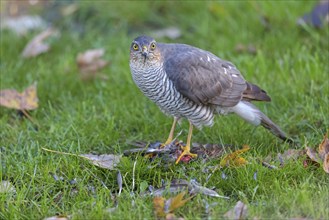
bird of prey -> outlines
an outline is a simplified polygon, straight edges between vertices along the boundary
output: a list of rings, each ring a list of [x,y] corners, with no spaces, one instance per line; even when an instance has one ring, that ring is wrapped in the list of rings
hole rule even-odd
[[[130,67],[133,80],[142,92],[150,99],[157,104],[160,109],[167,115],[173,116],[174,120],[167,140],[164,142],[164,146],[172,142],[177,121],[182,118],[186,118],[189,122],[189,130],[186,145],[176,162],[177,164],[185,154],[195,158],[197,155],[190,152],[191,141],[193,126],[200,128],[203,126],[211,126],[215,115],[220,114],[224,115],[230,113],[235,113],[248,122],[254,125],[262,125],[282,140],[289,141],[285,133],[255,106],[250,101],[269,101],[271,100],[267,93],[256,85],[246,81],[237,68],[230,62],[221,59],[210,52],[189,45],[183,44],[157,43],[152,37],[146,36],[139,36],[133,40],[130,49]]]

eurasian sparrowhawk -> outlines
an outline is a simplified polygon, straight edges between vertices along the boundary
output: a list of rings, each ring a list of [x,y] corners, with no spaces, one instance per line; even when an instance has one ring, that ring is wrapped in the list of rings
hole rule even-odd
[[[134,81],[143,93],[160,107],[163,112],[174,117],[174,121],[168,138],[164,145],[171,143],[173,139],[176,122],[181,118],[186,118],[190,125],[186,145],[176,163],[180,161],[181,157],[185,155],[196,156],[190,152],[191,141],[193,126],[200,128],[204,125],[211,126],[215,115],[222,114],[235,113],[248,122],[254,125],[261,125],[268,129],[275,135],[284,141],[289,140],[281,129],[275,124],[264,114],[249,101],[270,101],[270,97],[265,92],[257,86],[245,80],[238,69],[230,62],[221,59],[209,52],[186,44],[175,44],[157,43],[153,38],[146,36],[140,36],[133,40],[130,50],[130,67],[132,75]]]

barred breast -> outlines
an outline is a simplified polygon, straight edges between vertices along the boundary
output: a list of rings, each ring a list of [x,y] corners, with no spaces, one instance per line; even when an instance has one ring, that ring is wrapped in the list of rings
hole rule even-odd
[[[131,66],[132,75],[133,79],[136,84],[144,94],[146,96],[158,105],[161,110],[166,114],[174,116],[180,118],[186,118],[191,121],[193,125],[199,128],[203,126],[210,126],[213,124],[214,110],[213,108],[209,106],[199,105],[193,102],[178,92],[175,87],[161,67],[154,69],[144,69],[140,68],[136,69]]]

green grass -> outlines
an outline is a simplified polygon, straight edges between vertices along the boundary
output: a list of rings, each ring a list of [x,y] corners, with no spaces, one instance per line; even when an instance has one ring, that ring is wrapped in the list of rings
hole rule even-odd
[[[0,149],[1,171],[0,180],[9,180],[16,188],[16,195],[0,193],[0,219],[40,219],[57,214],[69,214],[78,219],[154,219],[152,198],[139,195],[141,185],[149,184],[160,188],[162,179],[166,182],[176,178],[195,179],[207,187],[215,187],[219,194],[229,196],[231,200],[226,200],[199,195],[177,211],[176,215],[191,219],[199,219],[205,216],[206,203],[210,204],[209,213],[211,219],[219,219],[240,200],[247,204],[250,218],[288,219],[294,217],[303,217],[313,219],[325,219],[329,217],[329,179],[320,166],[303,167],[302,158],[288,162],[283,168],[274,171],[264,167],[259,163],[269,154],[274,155],[292,147],[279,141],[263,128],[255,128],[235,116],[218,117],[213,127],[194,132],[193,141],[201,143],[221,143],[239,146],[247,144],[252,148],[244,157],[251,163],[244,168],[218,170],[206,181],[208,174],[200,171],[219,163],[220,158],[203,164],[199,161],[186,165],[159,166],[157,162],[150,162],[140,157],[123,158],[119,168],[123,176],[123,191],[118,200],[118,208],[109,214],[103,210],[114,206],[113,196],[117,194],[116,172],[101,169],[75,157],[44,152],[41,147],[72,153],[121,153],[130,147],[129,142],[139,140],[151,141],[163,140],[167,137],[172,120],[161,113],[155,105],[144,97],[132,81],[129,68],[129,48],[132,39],[141,33],[151,33],[152,29],[175,25],[182,29],[182,37],[176,40],[158,39],[159,41],[188,43],[211,51],[224,59],[232,61],[240,70],[247,80],[259,85],[272,97],[272,103],[256,104],[284,130],[299,143],[293,148],[302,149],[305,145],[317,147],[329,127],[329,87],[328,82],[329,64],[328,27],[318,30],[312,28],[304,29],[296,26],[296,19],[314,6],[313,1],[247,2],[131,2],[127,3],[97,1],[80,3],[79,11],[72,15],[53,22],[62,30],[60,38],[51,39],[51,51],[36,58],[24,60],[19,56],[25,45],[37,32],[31,33],[21,38],[8,31],[1,30],[1,89],[14,88],[20,91],[37,80],[38,85],[39,109],[30,112],[32,117],[40,123],[38,128],[26,118],[21,118],[15,111],[1,107],[0,117],[1,129],[1,144]],[[79,79],[75,59],[77,54],[87,49],[105,47],[105,58],[112,63],[101,72],[108,76],[108,80],[98,79],[86,82]],[[255,45],[258,54],[239,53],[233,50],[238,43]],[[184,130],[180,139],[185,140],[188,126],[184,121],[176,130]],[[262,15],[268,18],[271,29],[266,29],[259,20]],[[132,194],[133,165],[136,160],[135,187]],[[49,172],[65,177],[63,181],[55,181]],[[77,184],[73,185],[67,181],[77,178]],[[229,177],[225,180],[221,178],[222,171]],[[257,181],[252,177],[257,171]]]

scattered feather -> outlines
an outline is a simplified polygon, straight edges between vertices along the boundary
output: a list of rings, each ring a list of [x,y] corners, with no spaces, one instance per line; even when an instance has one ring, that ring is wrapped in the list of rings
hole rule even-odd
[[[96,166],[110,170],[115,170],[116,167],[120,161],[121,157],[122,156],[110,154],[97,155],[91,154],[81,154],[80,156],[90,161]]]
[[[224,217],[228,218],[229,219],[240,220],[247,219],[247,207],[243,202],[239,201],[238,201],[234,208],[230,210],[226,213],[225,213]]]
[[[221,198],[229,199],[229,197],[219,195],[216,191],[213,190],[200,185],[197,181],[193,179],[189,181],[182,179],[173,179],[169,184],[165,185],[160,188],[156,189],[153,190],[150,194],[154,196],[161,196],[165,194],[173,194],[178,193],[184,191],[188,191],[190,195],[198,194],[202,194],[207,196]]]
[[[314,7],[311,12],[305,14],[297,20],[297,24],[301,26],[308,25],[318,28],[320,28],[324,26],[329,24],[329,1],[327,0],[322,0],[316,5]]]
[[[257,181],[257,172],[258,171],[254,172],[253,177],[254,180]]]
[[[269,168],[270,169],[277,169],[279,168],[274,165],[272,165],[264,161],[262,161],[262,165],[265,167]]]
[[[190,188],[189,191],[190,194],[200,194],[207,195],[207,196],[220,198],[229,199],[229,197],[224,196],[220,196],[217,192],[213,190],[200,185],[197,181],[192,179],[190,182],[189,187]]]
[[[120,171],[118,171],[117,174],[117,182],[119,187],[119,191],[118,196],[120,196],[122,189],[122,176]]]
[[[4,180],[0,182],[0,193],[16,193],[16,190],[12,183],[8,181],[4,181]]]

